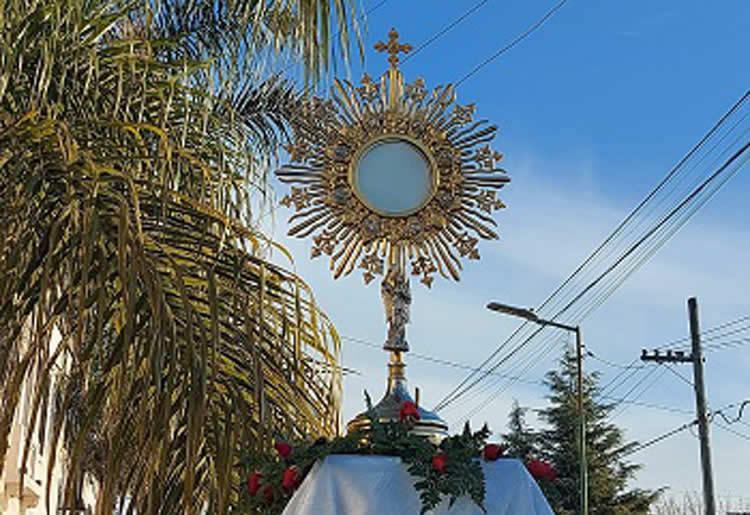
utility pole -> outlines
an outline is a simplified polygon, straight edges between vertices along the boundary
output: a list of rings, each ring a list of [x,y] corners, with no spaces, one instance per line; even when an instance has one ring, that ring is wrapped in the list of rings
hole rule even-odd
[[[669,350],[663,355],[656,349],[650,356],[644,348],[641,357],[641,361],[653,361],[659,363],[685,363],[689,362],[693,364],[697,419],[699,433],[705,515],[716,515],[716,507],[715,502],[710,447],[706,397],[703,370],[703,362],[698,315],[697,299],[691,296],[688,300],[689,321],[692,351],[690,356],[685,356],[684,352],[678,351],[674,352]]]
[[[588,483],[586,447],[586,433],[585,412],[583,398],[582,352],[582,338],[580,326],[575,326],[576,346],[577,376],[577,400],[579,415],[579,477],[580,481],[579,498],[579,504],[582,515],[588,515],[589,511],[588,502]]]
[[[702,349],[701,348],[697,301],[695,297],[690,297],[688,301],[688,306],[694,368],[694,388],[696,396],[696,404],[703,475],[703,492],[707,515],[715,515],[716,511],[713,482],[709,436],[709,428],[707,416],[707,406],[704,381]]]

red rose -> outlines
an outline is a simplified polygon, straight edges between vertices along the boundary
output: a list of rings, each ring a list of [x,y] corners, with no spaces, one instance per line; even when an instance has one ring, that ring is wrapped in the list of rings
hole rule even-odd
[[[274,502],[275,498],[274,492],[272,487],[270,485],[263,487],[262,493],[265,500],[269,504]]]
[[[282,442],[277,442],[274,446],[277,451],[282,458],[288,458],[292,453],[292,447],[288,443]]]
[[[291,466],[283,471],[282,480],[282,486],[288,489],[292,489],[296,488],[299,484],[301,479],[299,472],[296,466]]]
[[[444,473],[446,466],[448,462],[448,456],[444,454],[440,454],[432,457],[432,465],[433,469],[440,473]]]
[[[255,495],[259,489],[260,484],[260,480],[263,476],[257,472],[253,472],[248,478],[247,485],[248,491],[251,495]]]
[[[548,462],[540,460],[532,460],[527,463],[527,468],[530,474],[536,479],[545,479],[553,482],[557,477],[558,473],[556,469]]]
[[[413,402],[409,401],[404,401],[401,406],[399,413],[399,420],[402,422],[408,419],[414,419],[419,420],[420,416],[417,406]]]
[[[490,461],[494,461],[504,454],[506,449],[504,446],[497,444],[486,444],[482,452],[482,456],[485,460]]]

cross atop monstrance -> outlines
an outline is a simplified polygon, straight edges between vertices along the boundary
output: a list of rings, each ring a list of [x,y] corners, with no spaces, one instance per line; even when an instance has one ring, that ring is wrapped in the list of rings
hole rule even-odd
[[[397,419],[402,401],[412,399],[406,389],[403,354],[409,350],[406,335],[411,299],[409,276],[421,276],[421,282],[430,288],[436,274],[458,281],[462,258],[479,259],[477,245],[480,239],[497,239],[492,212],[505,206],[495,195],[510,179],[496,164],[503,157],[488,146],[498,129],[484,120],[474,121],[475,104],[459,105],[452,84],[427,92],[421,77],[406,86],[398,66],[400,53],[408,53],[412,47],[398,42],[398,31],[390,29],[388,43],[378,42],[374,49],[389,52],[390,69],[375,82],[365,73],[360,88],[336,78],[330,100],[315,98],[299,112],[294,128],[295,142],[289,146],[292,162],[276,172],[282,182],[293,184],[291,191],[281,202],[297,211],[290,219],[290,235],[301,237],[312,236],[312,258],[327,254],[335,279],[359,268],[366,284],[382,274],[381,291],[388,327],[384,348],[390,355],[387,395],[374,407],[375,416],[384,421]],[[420,407],[420,419],[413,432],[438,439],[447,434],[447,426],[438,416]],[[368,427],[371,414],[363,413],[348,424],[349,429]]]
[[[379,40],[374,46],[374,49],[380,52],[388,51],[389,55],[388,61],[391,65],[391,68],[397,68],[399,63],[398,53],[408,53],[412,50],[412,46],[409,44],[399,44],[398,39],[399,34],[394,27],[388,32],[389,40],[386,44]]]

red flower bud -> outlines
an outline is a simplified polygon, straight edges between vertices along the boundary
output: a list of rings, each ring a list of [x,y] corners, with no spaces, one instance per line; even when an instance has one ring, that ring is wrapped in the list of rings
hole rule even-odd
[[[292,447],[288,443],[282,442],[277,442],[274,446],[277,451],[282,458],[288,458],[292,453]]]
[[[413,419],[419,420],[420,416],[417,406],[413,402],[409,401],[404,401],[401,406],[399,413],[399,420],[402,422],[410,418],[415,418]]]
[[[557,478],[558,474],[557,470],[548,462],[540,460],[532,460],[527,463],[527,468],[530,474],[536,479],[545,479],[549,481],[553,481]]]
[[[272,487],[269,485],[263,488],[262,493],[265,500],[268,504],[270,504],[274,502],[275,498],[274,492]]]
[[[444,473],[448,460],[448,456],[444,454],[440,454],[432,457],[432,465],[433,469],[440,473]]]
[[[249,475],[247,483],[248,492],[254,496],[259,489],[260,484],[260,480],[262,476],[259,472],[254,472]]]
[[[282,487],[289,489],[293,489],[297,487],[301,481],[301,477],[298,470],[296,466],[291,466],[283,471],[282,480]]]
[[[494,461],[504,454],[506,449],[504,446],[496,444],[486,444],[482,452],[482,456],[485,460],[490,461]]]

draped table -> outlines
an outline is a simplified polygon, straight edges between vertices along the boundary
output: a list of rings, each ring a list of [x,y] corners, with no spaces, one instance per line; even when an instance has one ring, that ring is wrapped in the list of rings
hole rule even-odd
[[[316,464],[284,510],[283,515],[419,515],[422,505],[414,485],[415,480],[397,457],[347,455],[330,455]],[[481,462],[486,484],[485,506],[487,515],[554,515],[539,487],[520,461],[513,459],[501,459],[493,462]],[[484,515],[481,509],[467,496],[458,499],[449,510],[447,499],[429,514],[433,515]]]

